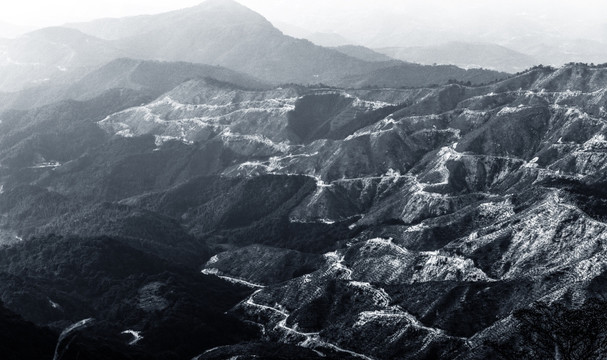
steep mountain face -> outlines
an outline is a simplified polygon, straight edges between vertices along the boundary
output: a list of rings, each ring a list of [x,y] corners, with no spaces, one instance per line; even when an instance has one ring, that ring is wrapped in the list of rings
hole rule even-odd
[[[369,63],[350,57],[339,52],[314,45],[308,41],[292,38],[284,35],[260,15],[233,1],[206,1],[198,6],[188,9],[145,18],[138,17],[123,19],[118,26],[133,30],[117,30],[120,34],[116,41],[125,49],[127,57],[170,60],[210,64],[217,64],[253,75],[266,80],[279,83],[287,82],[308,83],[328,82],[352,73],[362,73],[377,69],[382,65]],[[113,21],[109,20],[101,26],[94,23],[94,28],[114,27]]]
[[[205,15],[207,11],[214,11],[214,14],[221,15],[224,9],[229,9],[233,11],[237,21],[243,21],[252,24],[267,23],[262,16],[247,9],[235,1],[231,0],[208,0],[202,2],[198,5],[185,9],[177,10],[154,15],[142,15],[123,18],[104,18],[82,23],[74,23],[66,24],[67,27],[72,28],[102,39],[111,40],[117,40],[145,34],[163,28],[168,28],[172,26],[177,22]],[[212,22],[216,25],[222,23],[217,19],[209,19],[203,18],[202,20]]]
[[[478,359],[517,355],[521,358],[553,357],[575,335],[556,327],[560,322],[572,328],[591,328],[589,314],[600,313],[605,293],[607,125],[606,68],[575,64],[558,69],[538,67],[507,79],[483,86],[452,85],[411,89],[352,89],[294,86],[255,89],[210,79],[191,79],[152,97],[145,87],[109,91],[84,102],[66,101],[32,110],[3,112],[0,125],[0,217],[2,300],[7,308],[38,324],[60,331],[82,319],[96,318],[82,346],[106,345],[132,357],[213,359],[245,355],[303,358],[361,358]],[[543,335],[528,319],[560,319],[545,326],[556,337],[539,347],[526,341]],[[601,355],[600,336],[585,341],[589,352]]]
[[[327,47],[333,47],[348,46],[355,43],[351,40],[344,37],[334,32],[318,32],[310,31],[298,26],[275,19],[271,23],[286,35],[299,39],[306,39],[317,45]]]

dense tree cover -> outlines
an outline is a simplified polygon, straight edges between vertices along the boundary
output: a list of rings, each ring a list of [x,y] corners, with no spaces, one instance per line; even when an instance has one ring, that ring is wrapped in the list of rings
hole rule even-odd
[[[578,306],[569,306],[559,302],[551,304],[543,302],[538,302],[527,308],[519,309],[513,312],[513,317],[516,322],[516,331],[513,337],[507,342],[491,341],[486,344],[504,359],[546,359],[550,358],[568,360],[601,359],[607,356],[607,302],[596,298],[591,298]]]
[[[57,335],[48,329],[35,326],[34,324],[26,321],[0,304],[0,342],[0,352],[2,359],[11,360],[28,360],[51,359],[52,357]]]
[[[0,250],[0,270],[2,299],[7,306],[39,324],[47,324],[60,331],[72,323],[87,318],[94,318],[98,321],[91,329],[91,336],[84,334],[86,346],[102,347],[112,343],[126,343],[120,332],[129,329],[141,330],[146,353],[149,358],[180,358],[191,357],[206,349],[251,338],[258,331],[223,313],[252,292],[247,288],[231,285],[213,277],[201,275],[197,270],[182,267],[130,246],[128,240],[105,237],[88,238],[51,236],[30,239],[19,245]],[[135,347],[136,352],[141,352],[143,348]],[[120,347],[109,346],[117,352]]]

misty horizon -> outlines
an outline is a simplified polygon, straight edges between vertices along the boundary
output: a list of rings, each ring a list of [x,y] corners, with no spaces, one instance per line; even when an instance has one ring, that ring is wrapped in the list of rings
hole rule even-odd
[[[423,1],[398,1],[386,0],[370,2],[360,0],[350,1],[337,0],[319,1],[238,0],[238,2],[263,16],[286,35],[309,40],[318,45],[325,46],[355,45],[370,48],[397,59],[425,64],[454,64],[465,68],[485,67],[512,72],[533,65],[543,64],[559,66],[568,62],[607,63],[607,21],[602,17],[607,5],[589,1],[573,4],[563,1],[508,2],[467,0],[454,2],[443,0]],[[43,17],[37,20],[25,7],[29,2],[1,5],[0,37],[16,37],[23,33],[48,26],[67,26],[99,19],[128,17],[174,11],[205,3],[195,0],[183,0],[174,2],[129,2],[123,5],[88,6],[84,7],[70,1],[54,2]],[[487,62],[462,59],[470,45],[477,45],[470,56],[488,56],[492,59]],[[510,64],[501,65],[498,57],[513,58]],[[489,50],[478,45],[498,47]]]

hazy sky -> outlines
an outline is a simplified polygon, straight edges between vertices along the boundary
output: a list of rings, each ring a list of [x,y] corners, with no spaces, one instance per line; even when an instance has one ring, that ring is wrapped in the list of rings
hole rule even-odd
[[[402,32],[408,32],[410,41],[414,43],[418,32],[424,41],[439,40],[454,32],[482,40],[483,36],[502,37],[501,41],[507,41],[508,37],[518,36],[539,31],[563,35],[568,33],[572,38],[581,37],[602,40],[607,34],[607,1],[598,0],[374,0],[237,0],[241,3],[259,12],[273,22],[280,21],[301,27],[311,31],[340,33],[354,42],[382,46],[382,41],[388,43],[392,39],[385,39],[390,30],[401,33],[394,36],[402,39]],[[102,17],[119,17],[132,15],[157,13],[196,5],[203,0],[94,0],[5,0],[0,2],[0,21],[38,27],[63,24],[67,22],[84,21]],[[427,33],[430,28],[435,35],[430,34],[424,39],[422,35]]]
[[[63,24],[67,22],[84,21],[102,17],[120,17],[132,15],[157,13],[196,5],[203,0],[172,0],[168,1],[150,0],[63,0],[2,0],[0,4],[0,21],[11,23],[17,25],[25,25],[38,27]]]
[[[270,18],[282,17],[286,20],[302,23],[309,20],[327,19],[345,12],[358,18],[369,11],[373,13],[404,13],[421,10],[439,15],[447,14],[472,16],[483,12],[501,11],[511,8],[515,12],[535,14],[539,16],[574,17],[590,18],[594,21],[598,18],[604,18],[607,2],[600,0],[511,0],[507,1],[499,0],[237,0],[240,2],[260,12]],[[116,17],[140,14],[155,13],[192,6],[202,2],[202,0],[107,0],[100,1],[74,0],[9,0],[0,2],[0,20],[14,24],[42,26],[59,24],[71,21],[80,21],[103,17]],[[509,10],[505,15],[514,13]]]

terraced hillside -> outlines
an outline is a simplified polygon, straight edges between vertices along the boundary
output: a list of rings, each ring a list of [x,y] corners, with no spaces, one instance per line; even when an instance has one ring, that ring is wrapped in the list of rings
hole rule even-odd
[[[574,63],[559,69],[538,67],[487,86],[450,85],[409,89],[347,89],[309,86],[253,87],[249,78],[234,78],[235,83],[195,77],[153,96],[147,88],[113,89],[85,101],[66,101],[29,110],[3,112],[0,125],[0,237],[5,246],[0,267],[2,300],[7,308],[40,325],[49,326],[59,332],[70,324],[89,317],[97,320],[83,335],[82,352],[119,343],[125,358],[227,358],[241,355],[384,359],[477,359],[498,357],[540,358],[558,353],[580,356],[567,345],[576,338],[558,324],[594,329],[590,324],[604,304],[606,267],[607,216],[607,68]],[[603,356],[604,324],[598,323],[595,337],[585,337],[589,355]],[[541,343],[542,336],[543,328],[557,335]],[[536,329],[527,319],[546,320]]]

